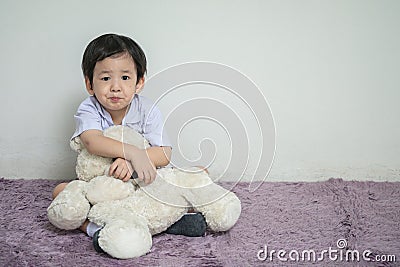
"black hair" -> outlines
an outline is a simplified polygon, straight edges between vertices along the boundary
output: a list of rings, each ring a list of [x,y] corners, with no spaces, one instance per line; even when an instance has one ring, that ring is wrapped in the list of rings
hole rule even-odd
[[[82,66],[83,75],[89,79],[91,85],[93,81],[93,74],[96,63],[108,57],[122,53],[128,53],[132,58],[136,66],[137,78],[137,82],[143,77],[147,70],[146,67],[147,63],[145,54],[139,45],[135,41],[128,37],[120,35],[114,34],[104,34],[91,41],[86,48],[83,55],[81,68]]]

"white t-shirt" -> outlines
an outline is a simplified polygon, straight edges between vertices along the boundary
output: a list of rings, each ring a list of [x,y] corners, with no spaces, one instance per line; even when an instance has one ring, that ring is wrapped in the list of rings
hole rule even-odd
[[[147,98],[139,95],[135,95],[131,103],[128,111],[122,121],[122,125],[132,128],[144,136],[149,142],[151,146],[172,146],[164,129],[163,117],[159,109]],[[111,115],[106,111],[94,96],[90,96],[83,101],[80,105],[75,116],[76,130],[71,139],[71,140],[87,130],[93,129],[102,131],[114,125]]]

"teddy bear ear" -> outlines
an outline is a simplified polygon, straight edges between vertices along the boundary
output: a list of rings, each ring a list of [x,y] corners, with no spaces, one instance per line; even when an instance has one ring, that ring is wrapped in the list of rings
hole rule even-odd
[[[79,153],[80,153],[83,147],[81,141],[79,137],[77,137],[73,138],[70,142],[70,147],[75,151]]]

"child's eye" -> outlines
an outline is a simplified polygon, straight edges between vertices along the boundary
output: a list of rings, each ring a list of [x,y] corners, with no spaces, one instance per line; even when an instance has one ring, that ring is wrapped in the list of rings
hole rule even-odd
[[[129,80],[131,78],[128,76],[122,76],[122,80]]]
[[[110,77],[102,77],[101,80],[106,81],[110,80]]]

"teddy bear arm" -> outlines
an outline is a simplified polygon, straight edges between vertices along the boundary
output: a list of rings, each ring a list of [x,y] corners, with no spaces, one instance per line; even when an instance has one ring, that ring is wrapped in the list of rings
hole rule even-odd
[[[135,191],[134,185],[130,181],[126,182],[115,178],[103,175],[104,176],[98,176],[94,178],[88,183],[87,192],[86,196],[92,205],[102,202],[114,200],[119,200],[127,198],[131,194]]]

